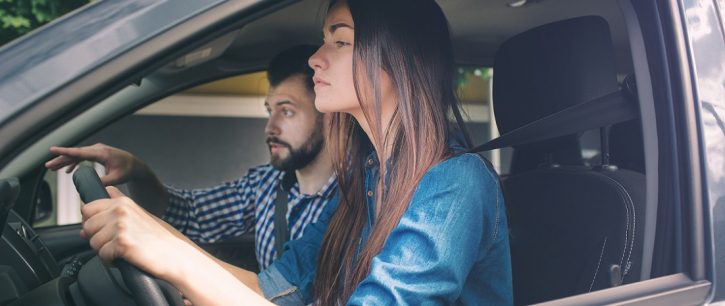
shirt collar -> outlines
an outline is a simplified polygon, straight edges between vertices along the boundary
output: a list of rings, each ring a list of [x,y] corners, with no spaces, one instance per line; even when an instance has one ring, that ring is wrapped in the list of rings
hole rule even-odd
[[[336,174],[335,176],[334,172],[327,181],[316,193],[316,195],[327,199],[331,198],[337,186]]]
[[[280,171],[280,177],[281,181],[279,185],[281,189],[285,191],[290,192],[296,187],[297,194],[299,191],[299,185],[297,180],[295,171]],[[337,183],[335,174],[333,173],[318,191],[313,194],[307,195],[302,195],[308,197],[314,197],[316,196],[324,198],[330,198],[334,193],[335,188],[337,187]]]

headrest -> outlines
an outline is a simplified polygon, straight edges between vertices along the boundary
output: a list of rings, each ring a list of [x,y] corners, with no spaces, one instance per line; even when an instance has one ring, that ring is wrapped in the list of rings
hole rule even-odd
[[[499,131],[502,135],[532,122],[579,103],[589,101],[617,90],[617,83],[612,44],[608,23],[600,16],[586,16],[556,22],[537,27],[517,35],[504,42],[495,55],[494,66],[493,100],[495,116]],[[543,153],[555,152],[575,142],[582,133],[575,133],[570,135],[528,144],[516,146],[515,149],[535,151]]]

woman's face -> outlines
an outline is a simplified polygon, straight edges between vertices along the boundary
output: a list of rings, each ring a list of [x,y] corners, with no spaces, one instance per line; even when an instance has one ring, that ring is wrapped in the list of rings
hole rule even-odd
[[[346,112],[358,118],[362,113],[359,101],[355,91],[353,80],[353,60],[354,24],[349,9],[345,1],[339,1],[328,12],[322,32],[325,43],[319,49],[309,60],[309,65],[315,70],[314,79],[316,96],[315,101],[315,107],[321,112]]]

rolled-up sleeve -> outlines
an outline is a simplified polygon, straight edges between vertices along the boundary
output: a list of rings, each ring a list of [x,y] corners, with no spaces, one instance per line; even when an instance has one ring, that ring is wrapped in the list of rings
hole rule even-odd
[[[258,274],[258,279],[260,287],[262,290],[265,297],[270,301],[278,305],[304,305],[304,298],[299,288],[288,281],[273,264],[272,266]]]
[[[389,236],[380,254],[373,258],[371,272],[359,285],[347,305],[434,305],[471,304],[503,305],[511,304],[511,292],[510,259],[502,195],[497,176],[479,156],[470,153],[442,162],[428,171],[419,184],[409,207]],[[484,275],[471,275],[473,271],[480,272],[483,266]],[[476,290],[467,290],[470,285],[475,285]]]

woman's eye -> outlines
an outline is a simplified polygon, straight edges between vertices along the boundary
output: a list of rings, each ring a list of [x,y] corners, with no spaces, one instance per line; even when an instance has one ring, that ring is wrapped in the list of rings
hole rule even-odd
[[[343,41],[335,41],[334,43],[338,49],[339,48],[340,48],[345,46],[349,44]]]
[[[294,114],[291,110],[289,110],[285,109],[283,112],[284,115],[286,116],[290,116]]]
[[[270,109],[268,109],[266,110],[268,115],[271,116],[272,116],[272,110]]]

